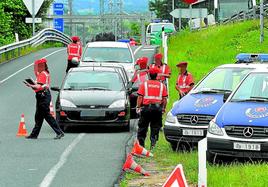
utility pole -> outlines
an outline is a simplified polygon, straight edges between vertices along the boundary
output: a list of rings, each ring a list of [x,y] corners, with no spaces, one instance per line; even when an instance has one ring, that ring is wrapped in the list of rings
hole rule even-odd
[[[175,8],[175,0],[172,0],[172,12]],[[172,22],[174,26],[175,23],[175,19],[172,15]]]
[[[68,0],[69,10],[69,15],[72,16],[73,15],[72,4],[72,0]],[[72,37],[74,32],[73,31],[74,28],[73,27],[72,19],[70,19],[70,34]]]
[[[32,23],[32,30],[33,28],[32,34],[34,37],[35,33],[35,0],[32,0],[32,20],[33,18]]]
[[[264,7],[263,0],[260,0],[260,43],[263,43],[264,39]]]

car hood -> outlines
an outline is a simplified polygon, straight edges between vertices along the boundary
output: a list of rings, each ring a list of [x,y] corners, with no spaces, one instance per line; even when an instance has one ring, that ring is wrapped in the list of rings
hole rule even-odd
[[[238,102],[227,102],[219,112],[216,119],[216,123],[222,128],[227,125],[252,126],[268,126],[267,122],[268,118],[268,103],[242,102],[244,103]]]
[[[61,91],[60,95],[60,99],[65,99],[71,102],[77,106],[86,105],[102,105],[106,106],[110,105],[115,101],[122,99],[126,99],[126,96],[124,91],[88,91],[82,90],[84,91]]]
[[[216,115],[216,114],[223,104],[223,94],[188,94],[176,103],[173,107],[171,112],[174,116],[180,114],[195,114],[212,115]]]

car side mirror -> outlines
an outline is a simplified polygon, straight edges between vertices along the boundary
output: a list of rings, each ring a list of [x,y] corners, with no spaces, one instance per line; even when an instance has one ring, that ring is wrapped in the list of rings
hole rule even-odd
[[[51,87],[52,92],[53,91],[55,91],[59,92],[60,90],[60,88],[58,87]]]
[[[231,92],[225,92],[223,98],[223,102],[226,102],[229,97],[231,94]]]

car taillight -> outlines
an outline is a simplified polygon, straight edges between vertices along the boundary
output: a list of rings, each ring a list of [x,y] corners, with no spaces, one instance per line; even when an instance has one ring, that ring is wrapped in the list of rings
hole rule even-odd
[[[127,113],[123,111],[119,113],[118,116],[121,117],[125,116],[126,114]]]
[[[67,117],[67,115],[64,111],[60,111],[60,116],[63,117]]]

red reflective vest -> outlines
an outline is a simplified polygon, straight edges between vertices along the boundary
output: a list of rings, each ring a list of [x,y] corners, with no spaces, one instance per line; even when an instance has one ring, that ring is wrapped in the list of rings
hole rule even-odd
[[[163,99],[163,98],[168,96],[166,86],[162,83],[156,80],[149,80],[140,85],[138,92],[139,95],[143,96],[143,105],[156,104],[161,104]]]
[[[135,41],[131,41],[129,42],[130,46],[135,46],[136,44],[136,42]]]
[[[170,76],[171,72],[171,71],[168,65],[164,64],[160,66],[156,66],[160,69],[160,73],[158,73],[157,80],[165,81],[166,77],[169,76]],[[153,68],[157,65],[153,64],[149,66],[151,67],[152,68]]]
[[[37,92],[41,91],[45,89],[49,89],[50,85],[50,74],[46,71],[42,71],[41,73],[37,74],[37,78],[36,81],[37,83],[42,85],[43,86],[39,89],[33,91]]]
[[[179,75],[177,81],[177,86],[179,87],[180,91],[184,93],[188,93],[191,89],[191,84],[194,84],[193,78],[191,74],[187,72],[182,75]]]
[[[81,45],[77,43],[75,44],[76,43],[71,43],[70,45],[69,43],[67,50],[68,56],[68,60],[72,60],[73,57],[78,57],[79,61],[80,60],[82,53],[82,49]]]
[[[142,70],[140,70],[136,71],[131,81],[131,82],[135,83],[136,82],[140,83],[140,84],[147,80],[148,80],[148,70],[146,69]]]

